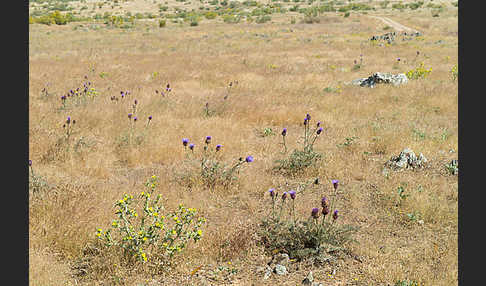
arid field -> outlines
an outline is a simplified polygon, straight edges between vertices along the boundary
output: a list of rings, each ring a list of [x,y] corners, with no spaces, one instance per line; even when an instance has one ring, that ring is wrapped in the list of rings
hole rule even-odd
[[[458,285],[458,167],[451,163],[458,159],[458,1],[283,1],[132,0],[30,1],[29,6],[29,241],[29,285],[301,285],[311,270],[314,285],[365,285],[400,286]],[[407,75],[408,81],[400,85],[378,83],[373,88],[350,84],[354,80],[368,77],[377,72]],[[425,163],[407,168],[391,168],[389,162],[407,148],[426,157]],[[288,254],[284,273],[274,273],[275,259]],[[331,201],[327,217],[321,211],[322,196]],[[370,38],[395,32],[393,40]]]

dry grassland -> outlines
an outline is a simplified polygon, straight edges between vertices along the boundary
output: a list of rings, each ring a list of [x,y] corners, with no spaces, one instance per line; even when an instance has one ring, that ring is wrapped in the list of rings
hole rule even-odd
[[[432,17],[429,9],[398,12],[390,9],[351,14],[346,18],[340,13],[325,13],[316,24],[290,24],[289,15],[274,17],[273,22],[228,24],[205,20],[195,27],[172,25],[159,29],[157,22],[139,21],[133,29],[101,28],[96,30],[73,29],[79,22],[61,26],[29,25],[29,153],[33,169],[49,186],[29,194],[29,278],[32,285],[299,285],[311,269],[316,280],[326,285],[392,285],[399,280],[414,280],[423,285],[454,285],[458,283],[458,178],[448,174],[444,166],[458,156],[458,83],[451,79],[450,69],[457,63],[457,8],[450,7],[438,17]],[[140,194],[145,181],[153,175],[159,176],[161,184],[158,189],[170,209],[181,203],[196,208],[207,219],[202,239],[174,258],[174,267],[163,274],[154,275],[142,264],[123,268],[114,252],[98,256],[89,251],[97,241],[95,234],[97,227],[107,228],[115,217],[112,204],[126,194]],[[257,229],[262,218],[268,214],[270,200],[267,190],[272,187],[284,191],[317,176],[321,182],[320,186],[297,197],[296,213],[305,218],[324,195],[332,191],[331,179],[340,179],[341,202],[339,222],[360,227],[354,237],[358,242],[347,245],[350,255],[340,255],[336,261],[317,267],[304,261],[295,263],[287,276],[272,275],[267,281],[255,271],[272,259],[258,242]],[[190,189],[182,185],[176,175],[185,156],[181,138],[189,138],[200,152],[206,135],[212,136],[213,145],[222,144],[221,158],[228,162],[251,154],[255,161],[243,167],[236,185],[211,190],[197,183]],[[300,146],[303,119],[307,113],[323,123],[324,131],[313,147],[325,158],[299,176],[291,177],[271,173],[275,160],[283,158],[280,131],[288,127],[287,143],[290,150]],[[421,63],[434,69],[426,79],[410,81],[401,87],[379,85],[372,89],[345,84],[352,80],[380,72],[404,73]],[[368,38],[394,30],[383,30],[385,24],[369,15],[384,16],[423,33],[422,37],[389,45],[372,44]],[[427,168],[383,174],[384,163],[407,147],[428,158]],[[81,104],[63,109],[60,97],[89,80],[99,95]],[[136,130],[144,129],[149,115],[153,117],[140,144],[126,145],[123,140],[131,125],[127,117],[135,98],[138,102]],[[76,120],[70,153],[57,143],[64,133],[63,125],[68,115]],[[229,264],[237,272],[231,275],[223,271],[216,278],[210,271]],[[397,206],[399,186],[403,186],[409,196]],[[168,82],[173,90],[163,98],[155,92],[163,90]],[[226,102],[222,99],[232,81],[236,81]],[[210,117],[204,114],[205,103],[216,113]],[[358,60],[363,59],[362,68],[353,71],[354,60]],[[275,135],[262,136],[265,128],[270,128]],[[120,91],[131,91],[130,95],[120,99]],[[420,215],[418,221],[408,218],[413,213]],[[191,277],[191,271],[200,266],[199,272]],[[326,92],[326,87],[340,91]]]

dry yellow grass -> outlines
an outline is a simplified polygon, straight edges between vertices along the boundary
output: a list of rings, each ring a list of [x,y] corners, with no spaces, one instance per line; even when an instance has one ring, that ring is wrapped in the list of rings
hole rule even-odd
[[[450,68],[457,63],[457,8],[450,7],[438,17],[432,17],[428,9],[401,12],[385,10],[365,14],[353,13],[345,19],[341,14],[327,13],[318,25],[290,24],[290,15],[275,17],[275,23],[230,25],[215,21],[202,22],[196,27],[169,25],[161,30],[155,22],[140,22],[132,29],[75,30],[76,23],[61,26],[29,25],[29,154],[35,173],[40,175],[54,188],[31,194],[29,218],[30,285],[204,285],[219,285],[230,282],[208,280],[208,272],[229,262],[239,271],[231,278],[234,285],[298,285],[311,269],[316,280],[327,285],[385,285],[408,279],[427,285],[450,285],[458,283],[457,212],[458,177],[445,174],[444,165],[457,157],[458,145],[457,82],[451,81]],[[361,262],[345,256],[334,263],[317,268],[302,262],[287,276],[264,279],[254,271],[269,261],[255,235],[260,220],[269,208],[268,189],[289,182],[291,186],[318,176],[323,184],[320,189],[299,197],[298,214],[306,217],[322,195],[330,191],[332,179],[340,179],[343,196],[340,222],[361,227],[355,238],[359,243],[349,245],[351,252],[360,257]],[[118,259],[113,255],[95,258],[89,250],[96,240],[94,235],[97,227],[107,228],[114,217],[112,204],[126,193],[139,194],[147,178],[156,174],[162,183],[159,190],[172,208],[181,203],[198,209],[208,220],[202,240],[176,258],[176,267],[168,274],[153,276],[143,266],[127,269],[107,264]],[[218,189],[211,191],[198,184],[190,191],[179,184],[174,176],[185,154],[180,140],[186,136],[200,148],[206,135],[212,135],[214,144],[223,144],[222,156],[227,162],[251,154],[256,160],[242,169],[238,184],[228,190]],[[323,122],[324,134],[316,142],[315,149],[324,154],[324,161],[298,178],[288,178],[270,172],[275,160],[282,158],[279,132],[287,126],[289,150],[295,149],[302,133],[302,121],[306,113]],[[344,84],[377,71],[398,73],[410,70],[422,62],[433,70],[429,77],[398,87],[378,86],[372,90]],[[395,45],[373,45],[368,40],[371,36],[385,33],[383,23],[369,15],[385,16],[422,32],[425,36],[409,41],[397,41]],[[425,170],[382,173],[384,163],[406,147],[426,156],[430,163]],[[85,82],[85,75],[100,94],[93,101],[62,111],[60,97]],[[142,144],[131,146],[119,145],[130,126],[127,116],[135,99],[139,101],[137,129],[143,128],[149,115],[153,117]],[[62,153],[56,145],[67,116],[76,120],[74,142],[81,142],[78,152]],[[410,196],[397,207],[397,188],[402,185]],[[238,80],[223,108],[222,101],[229,82]],[[154,92],[163,89],[168,82],[173,90],[166,99]],[[127,90],[132,94],[114,104],[109,98]],[[210,117],[203,116],[206,102],[220,113]],[[419,212],[423,225],[408,219],[407,213]],[[258,134],[265,128],[271,128],[277,135],[262,137]],[[356,71],[351,68],[363,54],[363,67]],[[325,93],[323,88],[339,86],[341,93]],[[337,147],[351,137],[357,137],[349,147]],[[88,264],[86,275],[79,275],[79,266]],[[42,90],[46,85],[50,96],[42,97]],[[190,276],[191,271],[200,266],[199,275]],[[402,60],[394,69],[398,57]]]

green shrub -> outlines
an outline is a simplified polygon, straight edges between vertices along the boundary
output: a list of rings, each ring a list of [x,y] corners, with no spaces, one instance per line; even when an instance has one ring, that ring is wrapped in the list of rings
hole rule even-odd
[[[159,22],[159,28],[162,28],[166,26],[166,20],[164,19],[160,19]]]

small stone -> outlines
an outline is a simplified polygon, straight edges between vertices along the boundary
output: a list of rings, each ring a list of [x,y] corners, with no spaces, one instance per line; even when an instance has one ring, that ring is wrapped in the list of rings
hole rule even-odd
[[[276,255],[275,254],[274,261],[277,265],[278,264],[285,266],[288,266],[290,259],[288,254],[284,253],[280,253]]]
[[[311,285],[314,279],[313,280],[313,275],[311,270],[306,277],[302,282],[302,284],[307,285]]]
[[[284,275],[288,273],[287,268],[285,266],[278,264],[276,264],[274,268],[274,273],[278,274],[279,275]]]
[[[268,279],[271,275],[272,274],[272,270],[268,265],[265,269],[264,277],[263,278],[264,280]]]

